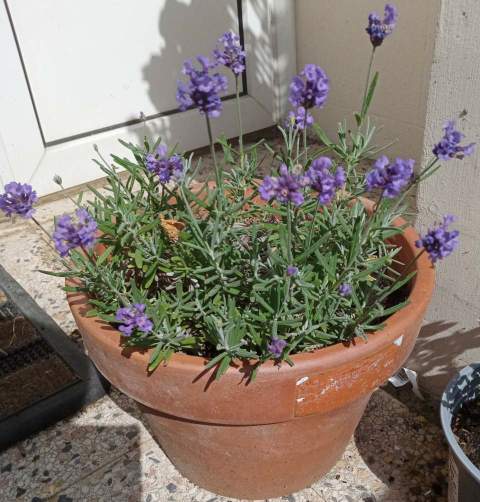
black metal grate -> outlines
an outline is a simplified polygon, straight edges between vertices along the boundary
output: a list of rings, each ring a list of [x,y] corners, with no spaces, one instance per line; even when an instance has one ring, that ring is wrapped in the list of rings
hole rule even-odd
[[[6,301],[6,302],[0,304],[0,321],[12,319],[16,317],[21,316],[21,314],[17,307],[10,301]]]
[[[21,286],[0,266],[0,450],[72,413],[80,408],[104,395],[108,384],[98,373],[82,351],[35,302]]]
[[[40,335],[35,327],[26,319],[22,316],[19,310],[10,300],[0,305],[0,418],[13,415],[30,405],[55,393],[78,380],[75,375],[62,359]]]
[[[29,331],[26,343],[17,347],[10,348],[8,345],[4,346],[0,345],[0,378],[4,377],[22,368],[32,364],[42,359],[46,359],[55,353],[46,341],[41,338],[36,330],[28,323]],[[29,321],[25,321],[17,307],[10,301],[8,301],[0,305],[0,331],[7,326],[9,330],[12,325],[18,324],[23,327]]]
[[[14,352],[5,354],[0,352],[0,379],[25,367],[33,364],[43,359],[47,359],[54,353],[50,346],[42,339],[40,339],[26,346],[21,349]]]

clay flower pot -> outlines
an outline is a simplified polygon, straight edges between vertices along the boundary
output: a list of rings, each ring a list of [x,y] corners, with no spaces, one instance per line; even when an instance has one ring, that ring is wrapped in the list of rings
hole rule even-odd
[[[310,485],[328,472],[341,456],[363,414],[372,392],[400,368],[412,350],[434,287],[434,269],[424,253],[415,263],[417,274],[411,285],[409,304],[388,319],[383,330],[369,335],[368,340],[356,339],[349,345],[338,344],[312,352],[293,355],[294,367],[282,363],[280,368],[270,361],[260,367],[255,380],[248,383],[249,363],[230,368],[219,381],[212,380],[212,371],[204,371],[206,359],[182,354],[173,355],[167,366],[158,367],[152,374],[146,373],[150,352],[121,348],[121,333],[98,318],[87,318],[88,297],[79,293],[68,293],[68,301],[90,357],[103,375],[115,386],[139,403],[162,449],[181,473],[197,485],[228,497],[262,499],[290,494]],[[402,235],[395,238],[401,246],[400,260],[407,264],[417,253],[414,243],[418,236],[413,227],[407,227]],[[400,218],[395,224],[405,223]]]

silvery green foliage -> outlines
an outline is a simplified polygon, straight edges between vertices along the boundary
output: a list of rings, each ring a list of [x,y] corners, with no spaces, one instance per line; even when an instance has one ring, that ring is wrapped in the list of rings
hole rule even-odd
[[[358,187],[360,177],[355,168],[370,148],[366,139],[361,149],[351,146],[333,163],[345,162],[349,175],[346,191],[340,191],[329,205],[319,205],[315,193],[306,189],[305,202],[301,205],[265,203],[258,196],[256,174],[259,163],[258,144],[243,152],[243,169],[239,169],[239,153],[224,139],[219,139],[224,155],[221,164],[221,187],[217,189],[210,183],[196,184],[192,157],[185,160],[186,176],[177,185],[162,185],[156,176],[146,168],[146,157],[157,148],[147,143],[142,147],[124,144],[129,151],[126,157],[112,156],[112,163],[98,162],[107,178],[107,191],[98,192],[89,209],[99,227],[101,248],[86,253],[71,251],[72,267],[65,275],[79,278],[84,291],[91,297],[92,310],[88,313],[114,323],[117,309],[134,304],[144,304],[154,327],[150,333],[136,331],[123,341],[127,346],[154,347],[150,369],[167,360],[173,352],[179,351],[211,358],[211,365],[218,364],[217,374],[224,372],[232,359],[253,359],[261,362],[274,357],[269,347],[274,340],[281,339],[287,343],[279,358],[288,362],[291,354],[349,340],[381,327],[381,320],[402,307],[405,303],[385,307],[387,298],[409,280],[410,276],[399,278],[394,266],[399,249],[388,241],[402,230],[392,223],[403,207],[399,201],[383,200],[373,215],[369,215],[358,197],[364,189]],[[294,129],[282,130],[285,140],[283,149],[274,152],[274,165],[287,164],[305,172],[317,152],[298,148],[299,139]],[[351,285],[351,294],[344,295],[343,284]],[[299,270],[294,275],[288,272],[292,265]],[[181,221],[180,231],[173,225]]]

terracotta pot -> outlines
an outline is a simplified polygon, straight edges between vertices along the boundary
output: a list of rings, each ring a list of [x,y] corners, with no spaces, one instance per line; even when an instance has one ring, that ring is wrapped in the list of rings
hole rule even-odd
[[[250,366],[231,367],[219,381],[212,380],[212,371],[204,371],[205,358],[175,353],[167,366],[161,366],[151,374],[146,373],[150,352],[122,348],[120,332],[97,318],[87,318],[88,298],[83,294],[68,293],[68,300],[89,355],[99,370],[111,383],[140,404],[161,447],[180,472],[194,483],[215,493],[238,498],[261,499],[290,494],[311,484],[327,473],[343,453],[361,417],[373,391],[400,368],[411,352],[434,288],[434,271],[425,253],[415,263],[417,274],[410,291],[410,304],[389,318],[383,330],[369,335],[367,341],[356,339],[348,346],[338,344],[309,353],[293,355],[294,367],[283,364],[280,368],[269,361],[261,366],[254,381],[247,384]],[[418,236],[411,226],[396,240],[402,247],[399,259],[408,264],[416,252],[414,243]]]

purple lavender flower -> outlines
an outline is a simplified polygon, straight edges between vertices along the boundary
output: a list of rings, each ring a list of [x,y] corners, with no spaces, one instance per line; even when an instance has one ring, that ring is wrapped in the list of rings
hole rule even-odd
[[[455,123],[452,119],[444,124],[444,134],[439,143],[437,143],[433,149],[433,153],[438,159],[445,160],[449,160],[453,158],[463,159],[465,156],[469,156],[473,154],[475,146],[475,143],[471,143],[465,146],[460,146],[459,144],[463,138],[464,135],[455,129]]]
[[[0,195],[0,209],[4,212],[7,217],[15,214],[27,219],[32,217],[35,210],[32,205],[38,200],[38,198],[36,193],[30,184],[23,184],[12,181],[4,186],[5,192]]]
[[[275,358],[280,358],[282,354],[283,350],[287,344],[288,343],[284,340],[277,337],[272,337],[271,341],[267,346],[268,349],[272,354]]]
[[[343,283],[339,286],[338,290],[339,294],[343,297],[347,297],[351,295],[352,291],[352,286],[348,283]]]
[[[456,230],[449,231],[447,228],[455,219],[455,217],[451,215],[445,215],[443,219],[443,223],[438,225],[436,228],[431,229],[415,243],[417,248],[424,248],[430,256],[430,260],[434,263],[438,260],[447,257],[452,253],[459,243],[458,237],[460,232]]]
[[[327,98],[329,90],[329,80],[323,69],[313,64],[307,64],[299,75],[295,76],[292,80],[290,87],[289,99],[291,104],[297,108],[302,107],[308,110],[314,107],[321,108],[324,104]]]
[[[75,219],[69,215],[65,214],[57,218],[55,230],[52,237],[58,252],[62,257],[67,256],[71,250],[78,247],[87,248],[91,248],[94,244],[96,240],[95,236],[97,228],[97,224],[87,210],[83,208],[78,208],[75,213]]]
[[[294,276],[298,275],[299,271],[298,267],[291,265],[287,267],[287,276],[291,277]]]
[[[298,130],[302,130],[306,127],[313,125],[314,119],[312,115],[302,106],[300,106],[294,111],[290,111],[287,117],[285,124],[286,127],[292,127]]]
[[[394,198],[398,196],[404,187],[408,185],[413,178],[414,168],[414,160],[410,159],[403,159],[397,158],[393,164],[389,164],[389,159],[385,156],[381,156],[376,161],[373,168],[366,176],[367,191],[371,191],[375,188],[379,188],[383,189],[383,196],[387,198]]]
[[[266,176],[259,188],[260,197],[267,202],[273,198],[282,203],[286,203],[291,202],[297,206],[301,205],[304,201],[303,189],[308,183],[306,177],[290,173],[286,165],[282,164],[279,169],[280,175],[279,177],[274,177]]]
[[[217,64],[223,65],[228,68],[237,76],[241,74],[245,69],[245,58],[246,54],[241,45],[239,36],[233,32],[231,31],[225,33],[219,38],[218,42],[224,46],[219,49],[214,49],[213,54]]]
[[[206,114],[209,117],[218,117],[222,109],[222,103],[219,94],[228,88],[228,82],[227,77],[218,73],[210,74],[209,70],[214,67],[207,57],[201,56],[197,56],[197,60],[200,64],[200,68],[195,68],[191,61],[185,61],[182,73],[187,76],[189,80],[188,84],[178,80],[177,99],[179,104],[179,108],[183,111],[192,106],[197,107],[202,114]]]
[[[369,14],[368,21],[369,23],[366,30],[370,37],[370,40],[374,48],[380,46],[385,38],[392,33],[395,27],[398,16],[397,8],[391,4],[385,4],[384,17],[383,21],[377,13],[373,12]]]
[[[151,332],[153,328],[153,324],[152,322],[145,313],[146,306],[143,304],[133,304],[132,306],[119,308],[116,313],[116,321],[121,323],[118,328],[124,336],[130,336],[135,329],[147,333]]]
[[[161,183],[164,184],[173,180],[177,181],[181,179],[184,173],[183,159],[179,155],[175,154],[169,157],[166,146],[162,144],[157,149],[155,154],[149,153],[145,159],[147,170],[157,175]]]
[[[339,165],[334,175],[336,188],[342,188],[345,186],[347,178],[346,173],[343,167]]]
[[[343,167],[338,166],[336,171],[333,175],[330,170],[332,166],[332,160],[327,157],[319,157],[313,161],[307,173],[310,185],[312,189],[318,192],[318,198],[321,204],[329,204],[335,196],[336,190],[343,187],[346,181],[346,176]]]

